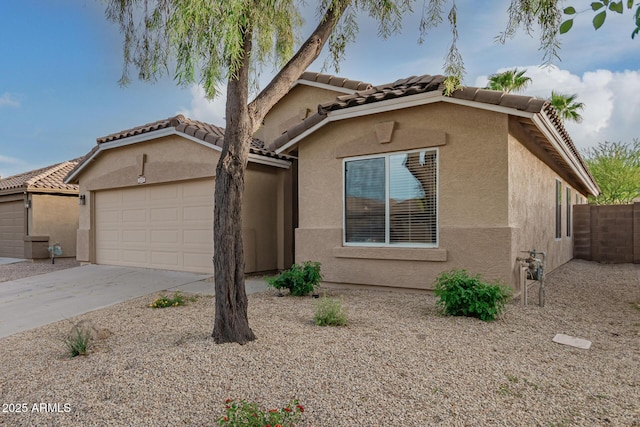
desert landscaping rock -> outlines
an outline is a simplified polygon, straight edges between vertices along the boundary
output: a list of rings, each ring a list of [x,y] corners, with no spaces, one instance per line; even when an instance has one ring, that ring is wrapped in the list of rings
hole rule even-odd
[[[71,329],[67,320],[0,339],[0,403],[69,403],[70,412],[0,413],[0,426],[57,425],[213,426],[224,411],[224,399],[245,399],[273,409],[297,398],[305,407],[304,426],[601,426],[639,426],[640,420],[640,287],[635,265],[603,265],[575,260],[547,275],[546,306],[508,304],[504,317],[490,324],[470,318],[440,316],[433,296],[425,294],[355,290],[327,290],[327,295],[340,298],[349,315],[347,327],[317,327],[313,323],[315,298],[277,297],[275,290],[249,296],[249,318],[258,340],[242,346],[234,344],[216,345],[211,339],[214,310],[214,297],[202,297],[186,306],[163,309],[148,308],[154,294],[83,315],[71,321],[82,320],[93,327],[98,337],[89,356],[66,359],[60,337]],[[551,342],[558,331],[577,337],[587,337],[594,345],[587,351]]]

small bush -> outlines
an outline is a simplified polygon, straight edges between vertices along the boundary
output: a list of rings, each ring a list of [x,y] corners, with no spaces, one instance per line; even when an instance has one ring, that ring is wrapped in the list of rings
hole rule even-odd
[[[91,344],[92,338],[91,328],[85,326],[82,322],[74,323],[70,332],[67,336],[62,338],[62,340],[66,347],[68,356],[71,358],[78,356],[82,356],[86,355]]]
[[[281,409],[272,409],[268,411],[264,411],[256,404],[242,400],[238,401],[227,399],[225,403],[226,412],[225,415],[219,418],[218,422],[221,427],[263,427],[268,426],[295,427],[302,419],[304,407],[299,404],[298,400],[294,400],[286,406]]]
[[[295,264],[289,269],[284,271],[277,276],[266,279],[268,285],[276,289],[288,289],[291,295],[298,296],[303,296],[312,292],[318,287],[322,277],[320,270],[320,263],[308,261],[301,264]]]
[[[502,313],[505,305],[511,294],[511,289],[499,282],[488,284],[482,281],[481,275],[471,276],[464,270],[453,270],[449,272],[441,273],[436,280],[435,296],[440,300],[436,303],[442,307],[442,312],[449,315],[460,316],[476,317],[484,321],[492,321]]]
[[[325,294],[316,304],[316,311],[314,317],[315,324],[319,326],[345,326],[347,323],[347,317],[346,313],[343,309],[340,301],[332,298],[327,298]]]
[[[153,301],[148,307],[155,308],[163,308],[177,306],[186,305],[187,301],[194,301],[198,298],[195,296],[188,298],[178,291],[176,291],[171,298],[166,295],[162,295]]]

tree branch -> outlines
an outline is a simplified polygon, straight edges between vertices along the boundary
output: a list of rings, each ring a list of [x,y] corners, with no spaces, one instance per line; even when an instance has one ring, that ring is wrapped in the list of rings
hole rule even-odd
[[[258,130],[264,117],[268,112],[288,91],[291,86],[302,74],[306,69],[319,55],[336,25],[351,1],[340,1],[329,8],[314,31],[288,62],[248,106],[252,120],[252,133]]]

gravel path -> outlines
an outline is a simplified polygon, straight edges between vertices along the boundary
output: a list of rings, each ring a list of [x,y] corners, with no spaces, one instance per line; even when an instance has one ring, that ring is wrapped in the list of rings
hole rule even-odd
[[[348,311],[349,325],[341,328],[315,327],[312,321],[315,300],[310,298],[276,297],[274,291],[249,296],[250,324],[259,339],[243,346],[233,344],[217,345],[209,338],[213,322],[213,297],[203,297],[183,307],[150,309],[151,295],[78,317],[94,327],[98,338],[91,354],[68,360],[59,338],[71,328],[69,322],[61,322],[0,339],[0,405],[27,403],[28,413],[0,413],[0,425],[113,426],[119,425],[160,426],[213,426],[223,413],[225,398],[247,399],[272,409],[297,398],[306,407],[304,426],[640,426],[640,286],[636,265],[604,265],[574,260],[547,276],[547,306],[509,304],[502,319],[488,324],[472,318],[441,317],[432,295],[332,289],[328,294],[340,297]],[[557,332],[592,340],[591,350],[582,350],[551,342]],[[60,413],[32,412],[34,403],[60,403]]]

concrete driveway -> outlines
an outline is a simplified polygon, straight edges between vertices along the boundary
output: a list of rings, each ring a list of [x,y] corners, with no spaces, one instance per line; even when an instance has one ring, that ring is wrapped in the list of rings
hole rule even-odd
[[[203,281],[212,275],[160,270],[100,265],[86,265],[31,277],[0,283],[0,338],[57,321],[73,317],[91,311],[141,296],[165,290],[190,292],[214,295],[214,285],[212,281]],[[267,288],[263,279],[247,279],[246,286],[248,294],[262,291]]]

